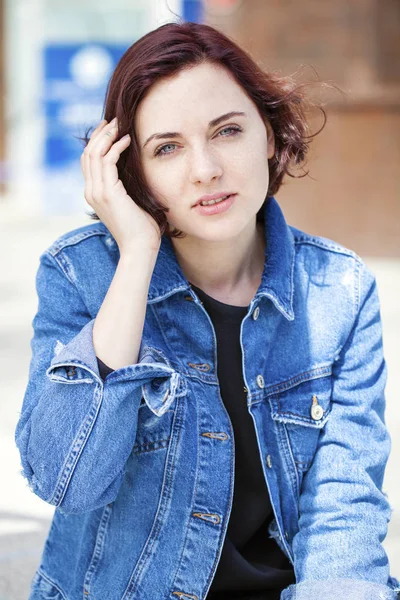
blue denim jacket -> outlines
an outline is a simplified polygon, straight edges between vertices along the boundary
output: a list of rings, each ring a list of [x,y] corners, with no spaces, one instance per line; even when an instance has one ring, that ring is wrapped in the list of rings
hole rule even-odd
[[[234,484],[234,433],[222,401],[217,377],[215,333],[210,318],[186,279],[176,259],[170,239],[163,238],[149,290],[146,316],[138,363],[117,369],[102,382],[92,341],[92,327],[116,269],[119,256],[117,244],[103,223],[93,223],[66,234],[43,253],[37,276],[39,307],[35,318],[29,381],[16,433],[24,474],[33,492],[56,508],[40,566],[32,583],[31,599],[162,600],[203,600],[207,595],[221,554],[232,503]],[[314,237],[287,225],[275,198],[265,205],[266,256],[262,280],[240,328],[248,411],[253,418],[262,465],[274,513],[270,533],[295,566],[296,583],[283,591],[280,600],[395,600],[400,583],[391,575],[383,545],[391,510],[381,486],[391,443],[384,422],[385,363],[383,359],[379,302],[374,277],[355,253],[327,239]]]

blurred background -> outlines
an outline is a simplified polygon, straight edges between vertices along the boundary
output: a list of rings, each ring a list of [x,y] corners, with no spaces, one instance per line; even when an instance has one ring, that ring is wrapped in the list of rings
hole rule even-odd
[[[288,180],[277,195],[289,223],[309,232],[334,239],[359,253],[376,275],[381,302],[385,352],[388,366],[386,423],[392,436],[392,451],[383,485],[394,511],[385,543],[393,575],[400,578],[400,485],[398,464],[400,459],[400,407],[396,376],[400,370],[400,16],[400,0],[202,0],[31,0],[0,0],[0,257],[0,385],[1,389],[0,444],[2,493],[0,497],[0,600],[22,600],[27,598],[31,578],[38,565],[53,510],[30,492],[20,473],[19,456],[14,444],[14,432],[27,382],[30,353],[31,324],[37,305],[34,282],[40,254],[55,238],[70,229],[89,223],[79,162],[82,146],[77,138],[101,119],[106,84],[121,54],[139,37],[163,23],[179,19],[209,23],[226,33],[247,49],[263,68],[287,75],[300,71],[299,78],[328,81],[343,90],[326,93],[323,99],[328,117],[327,125],[312,143],[309,158],[309,177]],[[316,131],[321,123],[321,117],[315,114],[311,121]]]

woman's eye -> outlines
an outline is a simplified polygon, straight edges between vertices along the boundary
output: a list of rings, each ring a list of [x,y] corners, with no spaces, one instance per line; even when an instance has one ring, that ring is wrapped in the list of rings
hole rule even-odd
[[[155,152],[155,156],[161,155],[171,154],[171,152],[170,151],[166,151],[164,150],[173,147],[173,149],[176,145],[177,144],[168,143],[170,144],[165,144],[165,145],[158,148]]]
[[[176,146],[176,144],[168,143],[170,144],[164,144],[166,145],[162,146],[155,151],[155,155],[162,155],[169,154],[172,152],[167,150],[169,149],[167,148],[175,148]]]
[[[156,149],[154,153],[155,156],[163,156],[168,155],[173,153],[177,145],[172,143],[168,143]],[[222,137],[229,137],[237,134],[243,130],[237,126],[230,126],[220,130],[217,134],[218,137],[221,133]]]
[[[237,126],[228,126],[230,127],[226,127],[219,132],[218,134],[223,134],[223,132],[229,132],[228,135],[234,135],[242,130],[241,129],[241,128]],[[225,136],[226,134],[222,135]]]

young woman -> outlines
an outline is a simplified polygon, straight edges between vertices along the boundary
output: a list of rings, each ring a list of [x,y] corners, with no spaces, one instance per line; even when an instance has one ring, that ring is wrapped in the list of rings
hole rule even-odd
[[[287,225],[274,195],[292,166],[303,162],[308,142],[302,95],[287,81],[262,72],[245,52],[221,33],[206,25],[173,23],[145,35],[124,54],[109,83],[104,119],[92,134],[82,155],[86,199],[100,221],[65,234],[43,253],[37,277],[39,305],[35,320],[29,381],[16,435],[25,475],[34,493],[57,507],[39,567],[32,582],[31,600],[178,600],[229,599],[292,600],[395,600],[399,583],[390,574],[383,544],[391,506],[381,489],[390,443],[384,420],[385,364],[383,360],[378,297],[374,278],[355,253],[330,240],[312,236]]]

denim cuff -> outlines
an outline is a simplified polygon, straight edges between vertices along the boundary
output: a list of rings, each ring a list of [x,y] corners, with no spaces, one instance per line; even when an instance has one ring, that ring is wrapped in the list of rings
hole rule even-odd
[[[66,345],[58,344],[55,349],[55,354],[46,373],[49,379],[54,382],[66,384],[87,384],[100,383],[108,393],[114,396],[121,383],[130,382],[134,384],[134,389],[141,387],[142,396],[149,408],[155,415],[160,416],[166,412],[174,399],[186,395],[186,384],[184,379],[170,364],[164,355],[154,348],[146,346],[141,347],[137,363],[111,371],[106,380],[102,379],[99,369],[98,360],[94,349],[92,336],[93,332],[94,319],[85,325],[79,333]]]
[[[58,341],[54,349],[54,355],[46,374],[50,380],[62,383],[90,383],[102,381],[100,375],[96,356],[93,344],[93,328],[95,319],[91,319],[74,338],[65,345]]]

